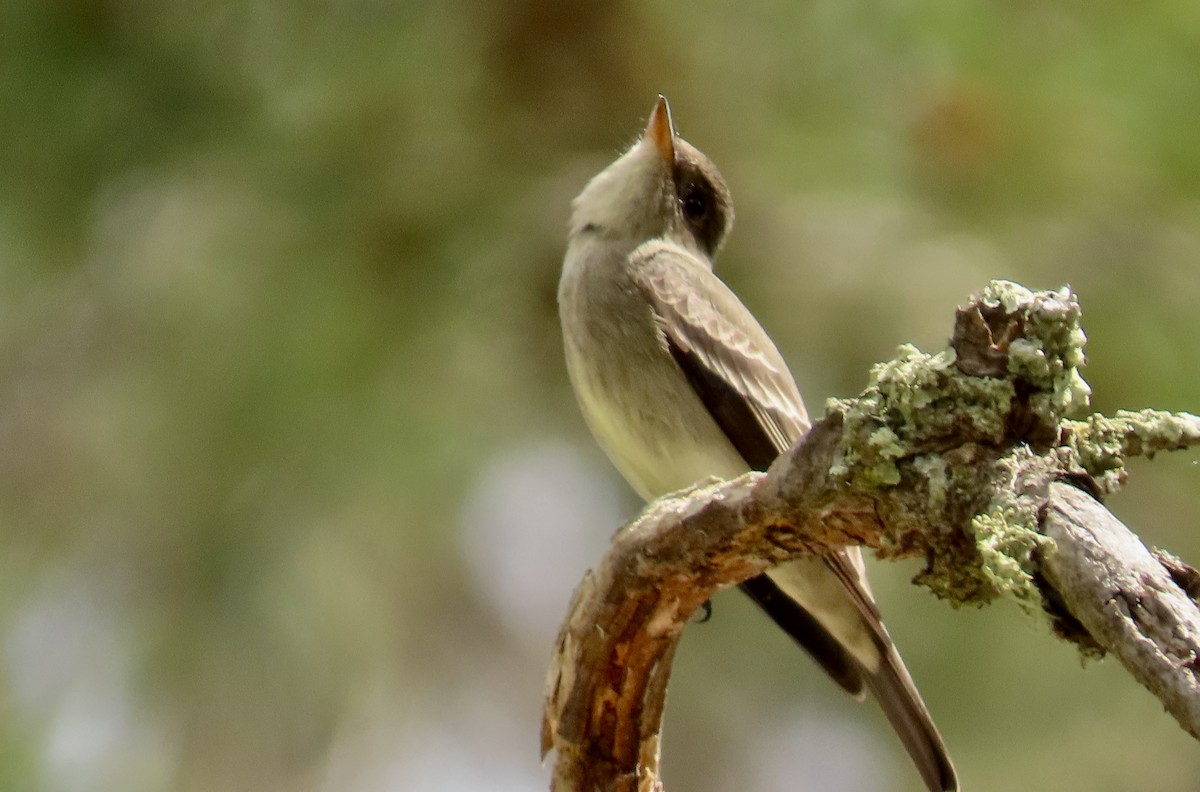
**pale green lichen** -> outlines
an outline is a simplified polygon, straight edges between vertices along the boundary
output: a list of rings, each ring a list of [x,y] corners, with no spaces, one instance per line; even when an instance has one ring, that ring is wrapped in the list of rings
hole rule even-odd
[[[1029,306],[1035,300],[1035,294],[1027,288],[1015,282],[1004,280],[993,280],[980,292],[980,302],[989,305],[1003,307],[1007,313],[1012,314]]]
[[[1151,411],[1122,412],[1113,418],[1094,416],[1080,422],[1065,419],[1089,406],[1091,391],[1079,372],[1085,361],[1080,305],[1069,288],[1037,293],[1009,281],[993,281],[959,317],[960,349],[973,356],[960,367],[952,349],[929,355],[908,344],[899,348],[896,358],[873,367],[867,389],[855,399],[828,401],[827,412],[841,414],[842,449],[830,472],[853,487],[893,487],[910,478],[927,492],[929,514],[977,512],[968,522],[979,568],[939,566],[936,552],[923,576],[930,586],[959,602],[980,602],[999,596],[1011,597],[1029,612],[1044,613],[1042,596],[1034,577],[1038,556],[1055,548],[1039,531],[1038,510],[1044,498],[1044,482],[1065,474],[1089,473],[1106,492],[1123,482],[1126,457],[1200,444],[1200,417]],[[978,509],[981,486],[992,490],[991,502]],[[953,449],[960,454],[953,458],[941,452]]]
[[[1126,476],[1125,459],[1134,456],[1151,456],[1160,451],[1177,450],[1200,444],[1200,417],[1187,413],[1173,413],[1148,409],[1140,411],[1118,411],[1112,418],[1094,414],[1081,421],[1063,421],[1062,444],[1073,453],[1076,463],[1096,480],[1104,492],[1112,493],[1122,485]]]
[[[903,345],[898,350],[896,359],[872,367],[869,387],[857,399],[828,401],[826,411],[842,413],[845,454],[832,471],[835,475],[847,475],[853,470],[865,483],[875,486],[891,486],[901,481],[897,461],[917,454],[923,446],[940,438],[953,436],[975,438],[998,442],[1003,436],[1006,416],[1014,393],[1012,384],[1006,380],[965,376],[954,366],[954,351],[948,350],[933,355],[922,352],[912,345]]]
[[[1007,281],[993,281],[981,293],[980,301],[984,306],[1003,307],[1008,313],[1019,313],[1024,319],[1023,337],[1013,340],[1008,349],[1008,372],[1030,384],[1034,391],[1030,399],[1030,407],[1046,425],[1054,425],[1063,417],[1087,408],[1090,402],[1091,389],[1078,371],[1086,362],[1084,351],[1086,336],[1080,324],[1082,311],[1076,296],[1067,286],[1055,292],[1033,292],[1018,284]]]
[[[997,595],[1012,597],[1025,611],[1031,614],[1042,614],[1042,596],[1033,576],[1036,566],[1034,555],[1035,551],[1047,552],[1053,549],[1053,541],[1039,533],[1036,503],[1029,499],[1006,496],[1003,500],[993,503],[988,510],[976,515],[969,524],[981,561],[979,567],[980,574]]]
[[[1067,414],[1087,407],[1091,390],[1080,375],[1086,338],[1080,326],[1081,309],[1070,288],[1036,293],[1010,281],[993,281],[976,302],[992,333],[992,352],[1005,354],[1006,376],[970,375],[959,368],[953,348],[931,355],[907,344],[899,348],[896,358],[873,367],[867,389],[857,399],[828,401],[827,411],[842,414],[842,453],[830,472],[869,488],[898,485],[908,471],[926,487],[929,508],[935,514],[973,497],[979,485],[976,468],[960,470],[937,450],[974,444],[986,448],[1015,447],[999,464],[1014,477],[968,524],[980,559],[978,569],[967,573],[946,571],[945,592],[963,594],[962,601],[982,601],[999,596],[1009,596],[1030,612],[1042,612],[1042,598],[1034,577],[1036,553],[1052,551],[1053,544],[1038,532],[1038,497],[1022,494],[1015,477],[1035,455],[1030,446],[1042,448],[1056,444],[1059,424]],[[939,573],[931,567],[926,576],[930,581]]]
[[[950,490],[950,483],[948,467],[944,457],[938,454],[918,455],[913,461],[914,470],[927,482],[930,509],[935,513],[939,513],[945,508]]]

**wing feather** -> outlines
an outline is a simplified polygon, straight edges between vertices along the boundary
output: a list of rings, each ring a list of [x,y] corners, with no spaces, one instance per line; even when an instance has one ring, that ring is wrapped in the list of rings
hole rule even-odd
[[[748,310],[692,253],[666,242],[649,243],[636,251],[635,281],[653,307],[665,344],[702,399],[717,420],[737,418],[737,423],[720,424],[752,469],[764,469],[808,430],[808,417],[796,385],[778,351]]]

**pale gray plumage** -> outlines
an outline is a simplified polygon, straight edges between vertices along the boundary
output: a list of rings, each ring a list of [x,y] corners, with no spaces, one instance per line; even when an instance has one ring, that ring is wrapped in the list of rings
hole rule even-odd
[[[724,181],[705,155],[674,135],[665,99],[660,98],[642,139],[590,182],[576,199],[559,291],[560,312],[569,374],[587,424],[618,470],[643,498],[651,500],[710,476],[733,478],[752,468],[763,469],[809,429],[807,413],[790,372],[770,338],[736,296],[712,273],[712,260],[732,222],[732,208]],[[820,557],[792,562],[744,584],[743,588],[848,691],[861,698],[865,686],[875,694],[931,790],[958,790],[956,775],[940,737],[884,627],[867,583],[860,550],[854,548]]]

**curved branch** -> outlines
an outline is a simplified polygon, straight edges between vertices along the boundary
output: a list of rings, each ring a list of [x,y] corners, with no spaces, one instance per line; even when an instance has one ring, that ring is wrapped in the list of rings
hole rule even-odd
[[[553,785],[555,790],[657,790],[659,734],[671,659],[688,618],[718,589],[734,585],[786,560],[822,547],[878,543],[881,525],[870,506],[838,498],[826,477],[816,475],[802,480],[808,484],[786,494],[798,507],[788,507],[774,491],[783,468],[775,474],[749,473],[730,482],[714,482],[655,502],[642,517],[619,532],[600,566],[587,574],[575,594],[566,623],[562,627],[548,678],[542,737],[543,757],[553,748],[557,753]],[[826,418],[805,436],[796,465],[827,469],[840,440],[840,421]],[[803,528],[783,516],[804,514]]]
[[[915,581],[958,604],[1011,597],[1089,655],[1112,650],[1193,736],[1200,738],[1200,611],[1177,582],[1197,575],[1180,562],[1157,560],[1094,499],[1062,481],[1081,483],[1099,496],[1124,480],[1123,455],[1200,445],[1200,418],[1147,412],[1082,423],[1065,421],[1065,413],[1086,404],[1089,389],[1077,372],[1083,361],[1078,303],[1068,290],[1034,294],[1014,284],[994,283],[958,312],[952,350],[934,356],[905,347],[897,359],[873,369],[871,386],[855,399],[830,402],[826,416],[765,474],[750,473],[729,482],[710,482],[656,502],[617,534],[607,555],[576,591],[548,675],[541,751],[555,751],[554,790],[659,790],[658,753],[662,713],[673,654],[690,615],[719,588],[731,586],[792,558],[850,544],[873,548],[880,557],[924,556],[927,566]]]

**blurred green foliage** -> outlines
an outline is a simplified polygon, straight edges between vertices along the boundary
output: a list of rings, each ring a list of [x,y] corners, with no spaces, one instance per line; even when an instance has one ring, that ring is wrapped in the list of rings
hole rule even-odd
[[[570,197],[635,135],[657,92],[670,96],[681,132],[719,162],[736,196],[739,221],[719,268],[776,337],[811,404],[860,389],[868,366],[904,342],[939,348],[957,302],[996,276],[1042,288],[1071,283],[1082,297],[1097,408],[1197,409],[1200,319],[1200,6],[1190,3],[701,2],[305,2],[153,3],[71,0],[0,4],[0,685],[0,788],[15,790],[524,789],[543,784],[536,758],[539,698],[549,642],[588,553],[562,561],[574,523],[601,526],[569,546],[595,549],[636,504],[613,480],[578,420],[561,364],[554,298]],[[1197,748],[1113,662],[1080,667],[1070,649],[1027,627],[1012,607],[955,613],[905,583],[915,567],[875,565],[879,600],[971,789],[1193,790],[1200,770]],[[715,622],[687,633],[668,715],[667,779],[691,790],[849,788],[848,777],[898,791],[919,786],[876,711],[846,702],[740,599],[719,597]],[[1141,465],[1113,508],[1149,541],[1198,560],[1199,470],[1183,456]],[[537,484],[556,473],[588,495],[555,500]],[[531,546],[496,532],[530,525]],[[535,582],[557,574],[549,596]]]

